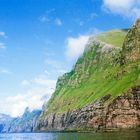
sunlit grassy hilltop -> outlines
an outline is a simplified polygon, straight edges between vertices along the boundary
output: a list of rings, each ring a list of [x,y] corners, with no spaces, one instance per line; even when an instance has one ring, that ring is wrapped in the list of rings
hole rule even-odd
[[[98,39],[109,44],[111,44],[117,47],[122,47],[122,45],[124,41],[124,39],[128,31],[128,29],[123,29],[121,30],[114,30],[107,32],[101,34],[96,37]]]

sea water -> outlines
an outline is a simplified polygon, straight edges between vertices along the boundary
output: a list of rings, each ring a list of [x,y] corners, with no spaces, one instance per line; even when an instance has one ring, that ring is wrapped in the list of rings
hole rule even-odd
[[[114,133],[17,133],[13,134],[15,133],[9,134],[0,134],[0,140],[140,140],[140,133],[138,132],[129,133],[129,132],[124,133],[120,133],[116,132],[118,133],[112,132]]]

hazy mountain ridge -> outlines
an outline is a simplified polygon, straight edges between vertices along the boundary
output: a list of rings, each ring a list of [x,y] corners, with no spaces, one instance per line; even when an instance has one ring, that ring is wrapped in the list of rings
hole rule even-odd
[[[9,116],[5,115],[3,115],[8,117],[4,117],[5,121],[3,121],[3,125],[2,126],[4,127],[1,127],[1,132],[4,133],[15,133],[13,132],[17,133],[26,132],[30,132],[34,131],[34,129],[36,126],[37,119],[38,119],[41,113],[41,110],[36,110],[30,111],[29,108],[26,108],[24,113],[21,117],[13,118]],[[1,124],[1,119],[0,122]]]
[[[4,132],[6,130],[10,123],[13,119],[11,116],[3,114],[0,114],[0,132]]]
[[[9,129],[8,127],[8,132],[12,133],[15,132],[17,133],[18,131],[18,133],[23,132],[33,132],[36,125],[36,123],[41,113],[41,112],[40,110],[36,110],[30,111],[29,110],[27,107],[24,113],[21,117],[14,119],[10,124]]]

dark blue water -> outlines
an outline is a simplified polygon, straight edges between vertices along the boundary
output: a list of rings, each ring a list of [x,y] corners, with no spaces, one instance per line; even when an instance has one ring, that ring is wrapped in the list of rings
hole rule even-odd
[[[128,133],[32,133],[16,134],[0,134],[0,140],[140,140],[140,134],[139,132],[135,133],[131,133],[127,132]]]

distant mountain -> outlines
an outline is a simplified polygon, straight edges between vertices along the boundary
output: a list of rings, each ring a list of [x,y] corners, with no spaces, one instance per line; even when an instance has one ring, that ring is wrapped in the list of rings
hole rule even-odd
[[[131,128],[136,128],[140,126],[140,60],[140,18],[131,29],[127,30],[116,30],[103,33],[95,37],[91,37],[88,43],[82,56],[79,58],[74,67],[70,72],[65,74],[58,79],[56,89],[53,95],[48,103],[44,105],[43,111],[39,119],[39,122],[36,130],[40,131],[71,130],[109,130]]]
[[[29,108],[26,108],[24,113],[21,117],[15,118],[13,118],[7,115],[1,114],[0,115],[0,133],[12,133],[27,132],[31,132],[33,131],[35,127],[39,116],[40,116],[41,112],[41,110],[36,110],[30,111]]]
[[[17,133],[22,132],[32,132],[34,129],[39,116],[40,116],[41,112],[41,110],[36,110],[30,111],[29,108],[26,108],[24,114],[20,117],[13,119],[9,126],[8,131],[8,132],[12,133],[14,132],[16,133],[19,132]]]
[[[7,130],[7,126],[8,127],[10,123],[13,119],[11,116],[3,114],[0,114],[0,132],[4,132],[5,130],[6,128]]]
[[[4,123],[11,120],[13,118],[11,116],[3,114],[0,114],[0,123]]]

